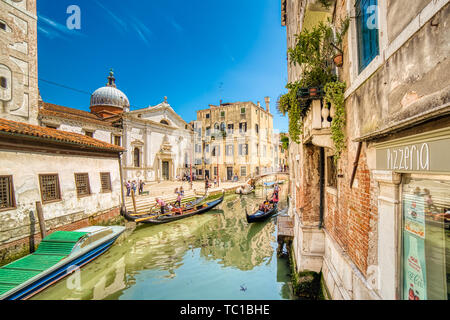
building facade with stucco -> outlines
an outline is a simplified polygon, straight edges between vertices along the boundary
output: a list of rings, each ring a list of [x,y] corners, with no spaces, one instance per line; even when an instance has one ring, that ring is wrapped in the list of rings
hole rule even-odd
[[[330,299],[410,299],[414,300],[437,299],[447,300],[449,296],[449,268],[450,168],[448,164],[450,145],[450,79],[449,74],[450,36],[447,30],[450,23],[450,1],[413,0],[409,1],[387,0],[343,0],[329,1],[329,7],[323,7],[324,1],[302,0],[282,0],[282,25],[286,26],[288,49],[296,45],[296,35],[329,19],[336,30],[342,21],[349,16],[350,26],[342,44],[343,66],[334,66],[334,71],[340,81],[346,82],[345,99],[345,147],[338,161],[334,163],[335,146],[331,136],[330,126],[333,120],[333,113],[320,99],[314,100],[304,118],[300,143],[290,142],[289,157],[291,199],[290,214],[295,222],[293,250],[299,271],[321,272]],[[288,61],[289,82],[300,80],[302,69]]]

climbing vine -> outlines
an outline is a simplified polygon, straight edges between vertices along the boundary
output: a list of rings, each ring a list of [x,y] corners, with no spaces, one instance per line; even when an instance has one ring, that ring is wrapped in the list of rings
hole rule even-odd
[[[300,68],[300,81],[288,83],[286,87],[289,91],[285,94],[280,96],[277,102],[277,107],[280,113],[284,115],[288,114],[289,118],[289,133],[292,141],[299,143],[303,127],[303,119],[306,115],[311,104],[312,99],[309,94],[302,95],[300,92],[307,92],[312,88],[324,88],[325,99],[336,107],[336,113],[335,118],[332,123],[332,138],[335,144],[336,150],[336,155],[335,159],[338,159],[345,143],[343,129],[345,125],[345,116],[344,99],[345,83],[339,81],[334,71],[333,60],[337,52],[342,53],[342,40],[349,27],[349,18],[343,19],[337,31],[333,29],[331,19],[327,23],[321,22],[310,31],[306,29],[296,36],[296,45],[288,50],[289,61]],[[322,1],[325,5],[329,1]]]
[[[324,89],[325,93],[325,101],[331,103],[335,108],[335,114],[332,121],[331,128],[331,137],[334,143],[335,147],[335,162],[340,158],[341,153],[345,146],[345,140],[344,129],[346,121],[345,104],[345,100],[344,93],[346,88],[346,84],[337,80],[336,82],[330,82],[326,84]]]

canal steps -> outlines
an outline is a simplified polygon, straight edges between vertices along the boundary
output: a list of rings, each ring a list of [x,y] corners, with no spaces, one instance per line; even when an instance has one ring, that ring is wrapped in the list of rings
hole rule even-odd
[[[173,194],[174,195],[162,196],[136,196],[136,208],[138,214],[148,212],[148,210],[156,204],[155,199],[159,198],[166,202],[172,203],[176,201],[177,195]],[[182,202],[192,201],[198,195],[192,190],[190,191],[186,191]],[[126,198],[125,204],[127,211],[134,211],[132,196]]]

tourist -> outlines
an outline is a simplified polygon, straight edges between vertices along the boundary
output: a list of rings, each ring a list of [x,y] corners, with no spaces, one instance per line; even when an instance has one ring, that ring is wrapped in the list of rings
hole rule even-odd
[[[182,186],[181,185],[180,190],[179,192],[181,196],[184,196],[184,190]]]
[[[156,198],[156,200],[155,198],[156,202],[160,207],[161,211],[161,215],[164,214],[166,204],[165,203],[162,199]]]
[[[126,181],[127,196],[128,197],[130,196],[131,190],[131,184],[129,180],[127,183]]]
[[[137,185],[135,180],[133,180],[132,184],[132,188],[135,195],[136,193]]]
[[[180,189],[176,188],[174,193],[177,195],[179,195],[179,190]]]
[[[215,177],[214,180],[214,186],[216,189],[217,185],[217,177]]]
[[[209,187],[209,181],[207,176],[205,179],[205,194],[206,194]]]
[[[176,202],[173,204],[179,206],[177,207],[181,207],[181,205],[182,195],[180,191],[177,196]]]
[[[144,181],[140,181],[139,184],[139,194],[142,195],[144,191],[144,185],[145,185]]]

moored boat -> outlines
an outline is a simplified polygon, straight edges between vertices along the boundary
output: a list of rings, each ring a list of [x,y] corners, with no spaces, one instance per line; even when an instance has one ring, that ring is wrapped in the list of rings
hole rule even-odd
[[[72,273],[93,260],[109,249],[115,241],[125,229],[125,227],[119,226],[112,226],[106,227],[96,226],[92,226],[73,231],[57,231],[44,238],[35,252],[0,268],[0,300],[24,300],[29,298]]]
[[[278,207],[277,203],[274,203],[272,208],[271,208],[265,212],[258,209],[254,214],[250,215],[248,213],[246,209],[246,218],[248,223],[260,222],[265,220],[270,217],[277,212]]]
[[[172,211],[162,214],[157,215],[153,214],[145,215],[137,217],[127,212],[124,214],[125,218],[129,221],[133,221],[137,223],[152,224],[152,225],[168,223],[174,221],[180,220],[186,218],[196,215],[204,213],[211,210],[216,207],[223,202],[225,192],[223,192],[222,196],[218,199],[202,204],[197,205],[194,207],[187,210],[183,210],[180,215],[177,211]]]

